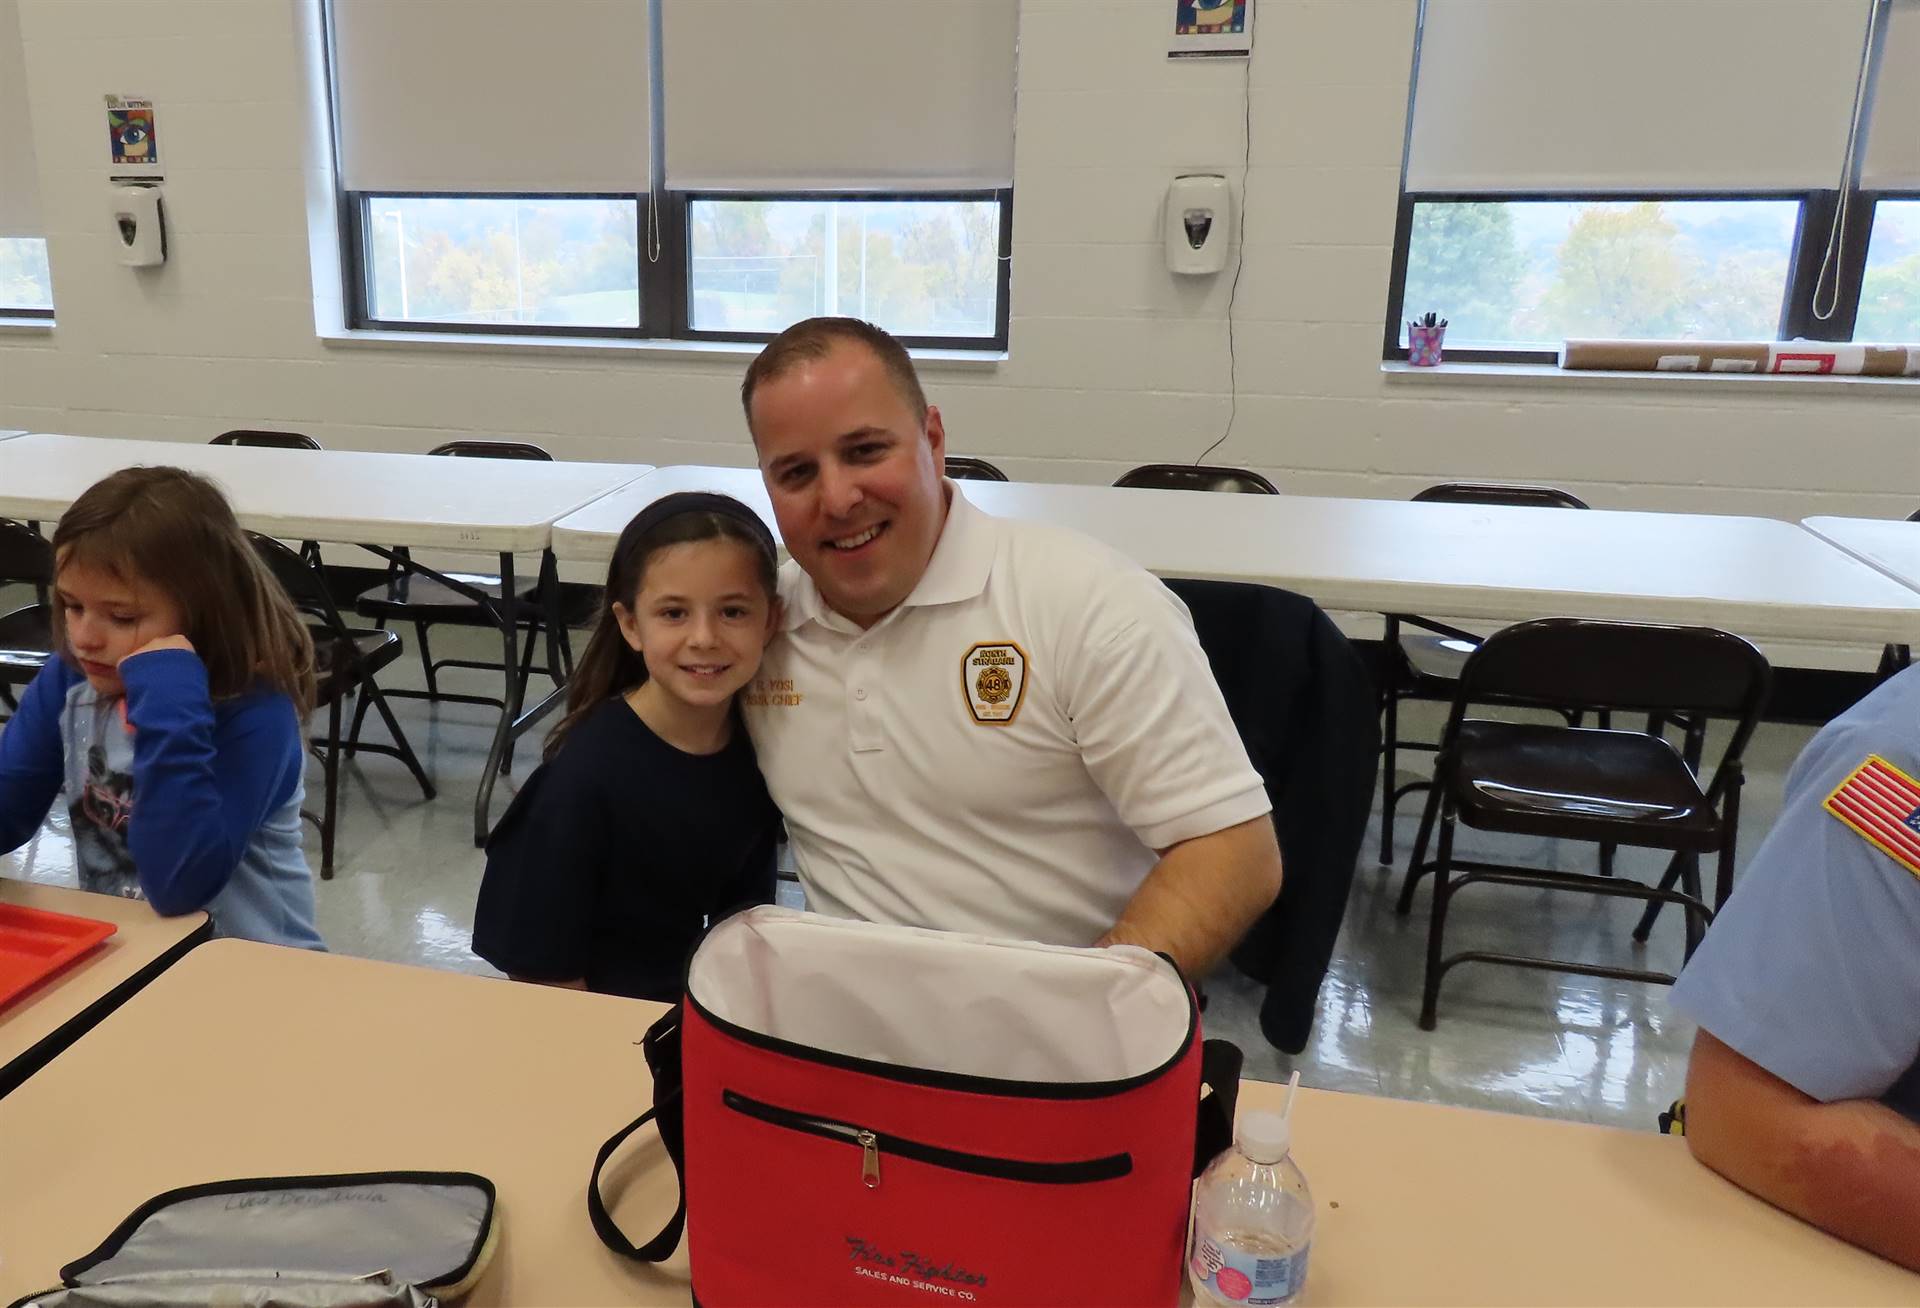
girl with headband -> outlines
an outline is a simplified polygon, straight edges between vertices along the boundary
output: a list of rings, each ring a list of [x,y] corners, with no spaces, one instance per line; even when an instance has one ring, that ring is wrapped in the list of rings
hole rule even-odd
[[[514,978],[669,1002],[678,999],[684,963],[707,924],[741,907],[773,900],[778,819],[733,702],[753,678],[777,623],[776,553],[772,534],[753,511],[727,495],[684,493],[667,496],[644,509],[623,529],[610,564],[599,620],[569,685],[567,712],[548,737],[543,762],[523,787],[489,839],[473,937],[474,952]]]

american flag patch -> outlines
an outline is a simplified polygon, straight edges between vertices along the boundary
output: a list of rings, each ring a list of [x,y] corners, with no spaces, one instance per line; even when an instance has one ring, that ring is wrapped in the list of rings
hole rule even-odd
[[[1826,810],[1915,875],[1920,877],[1920,783],[1875,754],[1870,756],[1825,800]]]

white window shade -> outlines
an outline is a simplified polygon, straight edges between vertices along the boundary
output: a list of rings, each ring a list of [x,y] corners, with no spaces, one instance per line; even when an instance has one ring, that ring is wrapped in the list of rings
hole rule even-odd
[[[644,193],[649,186],[648,0],[332,0],[341,172],[346,189],[353,191]]]
[[[44,236],[38,198],[38,179],[28,103],[24,56],[16,0],[0,0],[0,239]]]
[[[1839,179],[1867,27],[1870,0],[1427,0],[1408,159],[1408,191],[1513,192],[1749,191],[1832,188]]]
[[[1012,178],[1017,0],[665,0],[663,36],[667,185],[676,189],[880,189],[918,191],[1009,186]]]
[[[1866,189],[1907,190],[1920,189],[1920,0],[1894,0],[1879,69],[1875,102],[1872,107],[1861,184]]]

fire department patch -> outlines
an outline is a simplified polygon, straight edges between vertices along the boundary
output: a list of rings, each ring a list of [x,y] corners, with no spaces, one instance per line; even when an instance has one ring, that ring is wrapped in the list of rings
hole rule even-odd
[[[1011,642],[974,644],[967,652],[962,661],[962,687],[969,709],[978,724],[1004,725],[1012,722],[1022,702],[1025,686],[1026,660],[1023,650]]]

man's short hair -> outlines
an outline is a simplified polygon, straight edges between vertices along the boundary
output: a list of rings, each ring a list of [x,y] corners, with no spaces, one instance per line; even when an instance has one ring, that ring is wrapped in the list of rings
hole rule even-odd
[[[759,384],[780,377],[799,365],[824,359],[838,343],[851,342],[864,346],[878,359],[923,426],[929,407],[907,349],[888,332],[866,321],[849,317],[813,317],[792,325],[768,343],[747,370],[741,386],[741,399],[751,433],[751,403]]]

